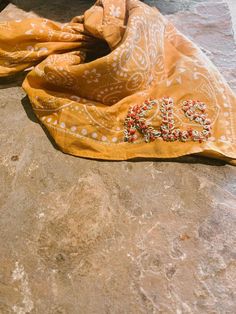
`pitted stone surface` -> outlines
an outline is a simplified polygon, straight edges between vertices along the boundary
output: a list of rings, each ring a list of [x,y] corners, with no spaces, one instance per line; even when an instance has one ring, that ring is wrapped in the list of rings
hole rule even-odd
[[[236,168],[217,161],[192,157],[166,161],[148,160],[132,162],[105,162],[72,157],[57,150],[38,123],[20,86],[23,76],[19,75],[16,79],[1,79],[0,107],[1,127],[0,176],[1,180],[0,215],[0,313],[91,314],[131,314],[152,313],[179,314],[183,313],[210,314],[231,314],[236,312],[236,186],[235,182]],[[235,46],[228,7],[224,1],[165,0],[148,2],[157,3],[163,13],[174,13],[168,16],[178,28],[202,47],[218,66],[233,88],[235,88]],[[69,1],[55,0],[48,2],[38,0],[30,1],[16,0],[19,9],[10,4],[0,15],[1,20],[26,15],[20,9],[58,20],[68,21],[73,15],[82,13],[90,5],[89,1]]]

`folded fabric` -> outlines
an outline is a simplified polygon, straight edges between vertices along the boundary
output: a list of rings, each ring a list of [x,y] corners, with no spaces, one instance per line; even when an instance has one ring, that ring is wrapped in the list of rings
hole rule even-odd
[[[7,76],[33,66],[24,81],[23,87],[29,98],[34,111],[38,118],[46,127],[62,151],[73,155],[99,159],[124,160],[139,157],[171,158],[195,153],[206,156],[223,159],[231,163],[235,163],[236,155],[236,98],[229,86],[216,68],[197,46],[178,31],[156,8],[152,8],[137,0],[99,0],[82,16],[75,17],[70,23],[62,24],[41,18],[37,18],[4,22],[0,24],[0,76]]]

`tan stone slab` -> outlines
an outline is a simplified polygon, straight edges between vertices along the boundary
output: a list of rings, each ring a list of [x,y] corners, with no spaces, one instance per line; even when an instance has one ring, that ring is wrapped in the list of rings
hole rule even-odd
[[[0,141],[1,145],[0,156],[0,313],[91,314],[139,314],[214,313],[219,314],[234,313],[236,306],[236,262],[236,186],[235,182],[236,168],[217,161],[192,157],[169,161],[148,160],[136,162],[104,162],[73,157],[62,153],[56,149],[36,120],[24,93],[14,80],[5,79],[0,82],[0,110],[1,124]],[[234,68],[233,54],[226,52],[234,47],[229,11],[224,1],[217,2],[220,7],[214,8],[210,0],[199,4],[183,1],[188,9],[185,13],[177,12],[170,17],[177,26],[205,49],[226,75],[233,87],[234,80],[230,65]],[[81,9],[81,1],[71,1],[65,14],[65,6],[68,1],[45,1],[44,9],[40,8],[41,1],[18,1],[18,6],[29,11],[45,12],[47,17],[56,13],[58,21],[64,16],[72,16]],[[166,0],[166,13],[169,9],[170,2]],[[222,28],[216,21],[222,22],[222,16],[224,20]],[[53,14],[49,11],[55,6]],[[179,4],[177,0],[174,12]]]

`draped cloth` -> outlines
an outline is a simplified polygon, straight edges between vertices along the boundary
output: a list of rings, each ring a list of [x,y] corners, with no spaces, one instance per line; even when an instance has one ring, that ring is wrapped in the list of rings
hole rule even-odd
[[[196,154],[222,159],[235,164],[236,154],[236,98],[229,86],[216,68],[197,46],[177,30],[156,8],[152,8],[137,0],[98,0],[84,15],[75,17],[71,22],[62,24],[42,18],[28,18],[24,20],[9,21],[0,23],[0,76],[7,76],[32,67],[23,83],[23,87],[29,98],[36,116],[44,124],[59,147],[63,152],[79,156],[100,159],[125,160],[137,157],[150,158],[171,158],[191,154]],[[145,142],[144,133],[134,129],[135,136],[133,141],[126,140],[124,134],[127,123],[127,116],[135,105],[141,106],[148,99],[155,99],[155,106],[145,112],[143,119],[157,132],[163,125],[163,115],[161,104],[162,97],[171,97],[173,101],[172,131],[176,129],[186,132],[189,128],[202,132],[203,126],[183,112],[182,105],[185,100],[198,100],[206,105],[205,113],[211,122],[211,134],[202,141],[189,140],[183,141],[178,138],[167,140],[160,136]]]

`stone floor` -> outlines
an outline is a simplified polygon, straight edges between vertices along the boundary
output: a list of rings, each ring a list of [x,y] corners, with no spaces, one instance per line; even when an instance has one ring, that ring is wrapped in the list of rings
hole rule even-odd
[[[234,0],[227,0],[227,1],[229,5],[232,18],[234,32],[234,36],[236,40],[236,1]]]
[[[161,161],[151,160],[132,162],[105,162],[73,157],[60,152],[38,123],[20,86],[23,75],[13,79],[0,79],[1,148],[0,158],[0,313],[79,314],[159,314],[236,314],[236,168],[214,160],[192,157]],[[232,87],[236,91],[236,52],[229,7],[224,0],[162,0],[158,1],[145,1],[155,5],[175,23],[181,31],[196,42],[217,65]],[[41,0],[16,0],[17,8],[10,5],[0,15],[0,20],[21,16],[32,10],[40,15],[62,21],[69,19],[89,6],[91,1]]]

